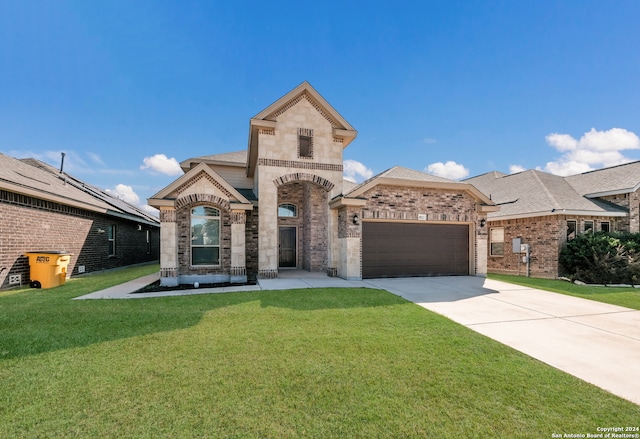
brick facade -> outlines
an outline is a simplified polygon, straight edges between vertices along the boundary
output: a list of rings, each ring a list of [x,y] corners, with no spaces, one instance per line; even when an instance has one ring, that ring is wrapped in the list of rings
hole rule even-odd
[[[143,224],[138,231],[138,223],[111,216],[103,215],[31,197],[0,191],[0,288],[9,287],[10,276],[20,275],[22,285],[29,282],[29,269],[28,258],[23,256],[26,252],[39,251],[63,250],[73,254],[67,270],[69,275],[77,275],[82,266],[85,273],[115,268],[135,264],[159,260],[159,228]],[[116,255],[109,256],[108,229],[113,223],[116,227]],[[147,231],[149,235],[149,244],[147,244]]]
[[[289,203],[297,206],[297,217],[278,217],[278,226],[292,226],[297,228],[297,247],[296,251],[297,259],[296,267],[311,271],[326,271],[328,256],[328,238],[327,233],[328,219],[327,192],[316,184],[305,181],[295,181],[278,186],[278,204]]]
[[[219,204],[229,205],[227,201],[220,204],[206,203],[199,201],[182,205],[176,212],[177,217],[178,239],[178,267],[180,275],[215,275],[220,274],[229,275],[231,264],[231,218],[230,211]],[[213,207],[220,210],[220,245],[219,250],[220,266],[192,266],[191,261],[191,208],[203,205]]]
[[[628,209],[629,214],[620,225],[618,230],[628,231],[632,233],[640,233],[640,189],[634,192],[602,197],[600,199],[610,202],[626,209]]]
[[[463,191],[428,189],[416,187],[403,187],[379,185],[366,192],[363,196],[367,199],[367,203],[363,210],[363,219],[372,219],[405,220],[419,221],[419,214],[426,214],[425,221],[474,222],[478,219],[475,200]]]
[[[585,221],[592,221],[595,230],[600,230],[600,226],[603,221],[609,222],[612,231],[628,231],[628,219],[597,216],[577,216],[556,215],[554,216],[546,216],[504,220],[492,220],[489,228],[503,227],[504,231],[504,256],[494,256],[490,254],[491,242],[489,242],[488,272],[493,273],[520,275],[526,275],[526,264],[522,259],[524,255],[512,252],[512,239],[520,238],[522,244],[530,244],[530,277],[555,278],[563,274],[559,262],[559,255],[567,240],[567,221],[576,221],[577,233],[585,233]]]
[[[470,249],[469,259],[474,266],[470,270],[470,274],[485,274],[484,258],[479,258],[478,251],[478,238],[486,239],[487,228],[477,226],[479,220],[486,217],[477,213],[477,201],[469,194],[462,190],[446,189],[448,190],[404,186],[378,185],[363,194],[367,204],[362,208],[361,219],[366,220],[378,220],[435,223],[439,222],[454,223],[460,223],[474,225],[471,229],[475,232]],[[353,225],[351,219],[355,212],[353,208],[341,209],[340,215],[339,236],[358,236],[360,226]]]

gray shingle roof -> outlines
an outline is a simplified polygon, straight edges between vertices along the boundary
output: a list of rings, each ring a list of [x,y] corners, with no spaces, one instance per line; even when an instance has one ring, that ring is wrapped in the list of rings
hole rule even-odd
[[[457,183],[457,181],[444,178],[423,172],[399,166],[394,166],[374,176],[360,184],[349,189],[344,188],[343,193],[346,195],[355,191],[359,188],[367,184],[373,180],[381,178],[386,178],[402,180],[411,180],[419,182],[429,182],[452,183]]]
[[[588,196],[591,194],[616,193],[634,192],[640,188],[640,161],[637,161],[629,163],[566,177],[567,181],[582,195]]]
[[[0,153],[0,188],[12,192],[25,193],[43,199],[100,212],[115,216],[124,217],[135,220],[157,224],[158,219],[146,212],[96,187],[83,182],[65,173],[60,173],[58,169],[35,159],[17,159]]]
[[[565,178],[536,170],[529,170],[520,173],[508,175],[497,173],[491,173],[468,179],[464,181],[472,184],[487,195],[499,206],[501,210],[489,214],[490,218],[549,214],[554,211],[562,210],[589,213],[593,215],[624,212],[625,210],[609,203],[588,199],[579,194],[576,190]]]
[[[183,161],[179,164],[183,167],[188,167],[188,163],[213,162],[217,162],[233,164],[237,165],[240,164],[245,165],[247,161],[247,150],[243,150],[239,151],[231,152],[228,153],[216,154],[192,158]]]

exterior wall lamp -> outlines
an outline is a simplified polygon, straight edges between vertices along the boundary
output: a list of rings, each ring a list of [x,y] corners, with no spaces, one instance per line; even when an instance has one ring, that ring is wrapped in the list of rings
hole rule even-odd
[[[353,217],[353,223],[354,225],[358,225],[360,223],[360,219],[358,215],[356,214],[354,214]]]
[[[481,228],[485,226],[486,224],[486,220],[483,218],[482,218],[479,223],[479,224]]]

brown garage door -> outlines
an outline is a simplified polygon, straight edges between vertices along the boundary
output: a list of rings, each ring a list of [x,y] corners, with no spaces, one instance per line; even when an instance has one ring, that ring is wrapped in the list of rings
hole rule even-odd
[[[363,222],[362,253],[362,266],[363,278],[417,276],[465,275],[469,275],[469,229],[467,225],[441,224],[390,223],[382,222]]]

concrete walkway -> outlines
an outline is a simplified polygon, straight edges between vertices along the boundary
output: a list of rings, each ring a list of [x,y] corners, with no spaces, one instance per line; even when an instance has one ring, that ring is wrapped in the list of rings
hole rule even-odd
[[[283,270],[277,279],[260,280],[258,285],[136,294],[131,293],[158,279],[156,274],[78,298],[83,299],[126,299],[246,291],[310,288],[343,287],[364,287],[384,289],[535,358],[635,403],[640,405],[640,311],[515,285],[478,277],[453,277],[378,279],[362,281],[349,281],[320,274],[293,270],[289,272]]]

